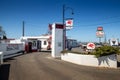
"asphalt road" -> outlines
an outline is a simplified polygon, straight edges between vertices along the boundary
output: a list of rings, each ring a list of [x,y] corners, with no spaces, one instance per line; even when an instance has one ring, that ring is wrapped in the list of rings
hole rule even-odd
[[[2,78],[1,76],[0,80],[120,80],[120,69],[101,68],[93,67],[91,67],[78,65],[71,63],[63,61],[59,59],[55,59],[51,57],[50,53],[46,52],[37,52],[35,53],[31,53],[19,56],[16,57],[11,59],[5,60],[5,62],[2,66],[3,69],[0,69],[0,75],[2,75]],[[5,72],[2,72],[3,71]]]

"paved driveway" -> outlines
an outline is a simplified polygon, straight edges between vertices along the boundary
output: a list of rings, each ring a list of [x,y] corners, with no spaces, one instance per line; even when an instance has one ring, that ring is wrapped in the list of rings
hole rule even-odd
[[[50,53],[44,52],[38,52],[36,53],[32,53],[24,55],[19,56],[5,62],[5,64],[9,64],[10,67],[9,72],[8,79],[11,80],[120,80],[120,69],[113,69],[103,68],[89,67],[78,65],[63,61],[59,59],[55,59],[50,56]]]

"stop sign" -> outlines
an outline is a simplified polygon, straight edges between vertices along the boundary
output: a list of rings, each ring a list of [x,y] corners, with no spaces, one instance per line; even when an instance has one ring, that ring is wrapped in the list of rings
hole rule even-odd
[[[93,43],[88,43],[87,45],[87,49],[95,49],[95,44]]]

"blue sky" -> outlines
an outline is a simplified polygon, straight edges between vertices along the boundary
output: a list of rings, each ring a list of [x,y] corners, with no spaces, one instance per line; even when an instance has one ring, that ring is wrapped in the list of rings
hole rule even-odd
[[[0,0],[0,24],[6,32],[8,38],[17,38],[21,37],[22,33],[22,22],[24,19],[25,23],[25,35],[28,36],[37,36],[46,33],[48,29],[48,24],[51,23],[57,22],[62,23],[62,7],[64,3],[67,7],[71,7],[74,11],[74,15],[71,15],[71,10],[69,9],[68,8],[65,12],[65,18],[72,17],[74,18],[74,26],[72,30],[67,31],[67,35],[69,38],[73,38],[78,40],[81,41],[88,41],[92,42],[94,41],[98,41],[98,39],[96,36],[96,30],[98,26],[102,26],[105,32],[107,39],[112,38],[119,38],[120,40],[120,1],[118,0]],[[104,40],[104,39],[105,38],[101,39]]]

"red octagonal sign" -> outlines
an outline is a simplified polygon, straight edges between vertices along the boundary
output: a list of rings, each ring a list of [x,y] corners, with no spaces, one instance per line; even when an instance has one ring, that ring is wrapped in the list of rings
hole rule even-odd
[[[87,45],[87,49],[95,49],[95,44],[93,43],[88,43]]]

